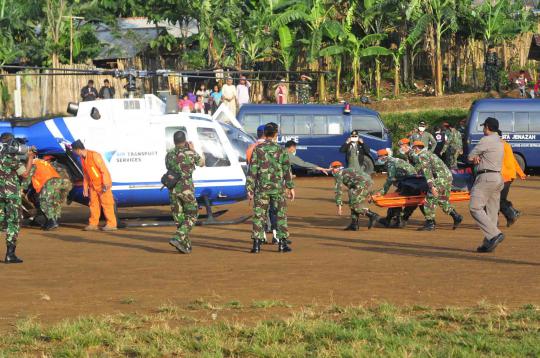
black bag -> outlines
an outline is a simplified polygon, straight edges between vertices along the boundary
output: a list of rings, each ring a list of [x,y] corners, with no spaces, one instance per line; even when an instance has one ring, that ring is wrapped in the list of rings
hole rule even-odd
[[[161,181],[162,185],[163,183],[163,187],[165,187],[169,190],[173,190],[174,188],[180,180],[181,179],[181,175],[175,172],[171,171],[168,171],[162,176]]]

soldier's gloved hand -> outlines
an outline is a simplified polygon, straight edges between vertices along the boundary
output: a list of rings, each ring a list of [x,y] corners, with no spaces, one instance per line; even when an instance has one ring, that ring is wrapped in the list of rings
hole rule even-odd
[[[88,189],[89,188],[84,188],[83,191],[83,197],[88,197],[89,194]]]
[[[290,200],[293,201],[294,201],[295,197],[295,190],[293,189],[288,189],[287,195]]]
[[[250,201],[253,200],[253,193],[251,192],[247,192],[247,196]]]

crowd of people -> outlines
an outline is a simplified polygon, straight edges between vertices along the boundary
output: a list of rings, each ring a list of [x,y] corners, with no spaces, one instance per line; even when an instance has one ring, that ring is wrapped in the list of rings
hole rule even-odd
[[[238,84],[235,86],[233,78],[229,76],[225,80],[225,82],[222,86],[215,84],[210,91],[205,83],[200,84],[196,91],[187,91],[179,96],[178,107],[179,112],[210,114],[214,114],[222,103],[227,106],[231,113],[236,114],[242,105],[250,103],[251,99],[251,84],[245,76],[240,76]],[[108,79],[105,79],[102,86],[98,91],[95,86],[93,80],[89,80],[86,86],[82,88],[80,93],[82,101],[93,101],[99,99],[110,99],[115,98],[115,90]],[[306,104],[310,103],[311,89],[310,81],[313,79],[306,75],[301,75],[299,83],[296,86],[296,95],[298,103],[302,104]],[[286,104],[290,102],[289,88],[289,84],[285,79],[281,79],[274,87],[275,102],[278,104]]]

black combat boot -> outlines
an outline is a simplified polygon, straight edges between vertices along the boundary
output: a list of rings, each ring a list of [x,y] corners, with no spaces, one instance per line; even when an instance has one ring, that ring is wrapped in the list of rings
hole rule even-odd
[[[479,247],[477,248],[477,252],[482,253],[486,253],[493,252],[498,245],[504,240],[505,236],[502,233],[489,240],[488,239],[484,239],[483,244]]]
[[[450,215],[453,219],[453,230],[456,230],[463,220],[463,216],[459,214],[454,210],[453,209],[450,213]]]
[[[253,239],[253,247],[250,252],[253,253],[258,253],[260,252],[261,240],[255,239]]]
[[[24,261],[15,255],[15,251],[16,247],[14,244],[7,244],[7,250],[5,258],[4,263],[8,264],[17,263],[21,263]]]
[[[387,210],[387,214],[386,217],[378,219],[378,223],[387,228],[391,226],[392,222],[392,220],[396,215],[396,209],[401,210],[398,208],[390,208]]]
[[[49,218],[43,227],[43,230],[48,231],[53,230],[59,227],[59,225],[56,220],[50,219]]]
[[[348,227],[347,227],[343,230],[350,231],[358,231],[358,218],[353,218],[352,217],[351,222]]]
[[[288,245],[286,239],[280,239],[279,241],[278,248],[278,252],[283,253],[291,252],[292,250]]]
[[[373,212],[370,210],[369,209],[366,215],[369,219],[368,225],[368,229],[370,229],[374,226],[375,222],[377,222],[380,217],[377,213]]]
[[[418,231],[434,231],[436,227],[435,222],[434,220],[426,220],[423,226],[419,228],[418,227]]]
[[[501,206],[501,207],[500,211],[505,217],[507,221],[507,227],[509,227],[513,225],[517,220],[521,214],[520,212],[513,207],[511,202],[507,202],[509,203],[509,205]]]
[[[393,228],[401,228],[405,227],[406,223],[406,221],[404,221],[401,215],[399,215],[395,217],[395,220],[390,227]]]

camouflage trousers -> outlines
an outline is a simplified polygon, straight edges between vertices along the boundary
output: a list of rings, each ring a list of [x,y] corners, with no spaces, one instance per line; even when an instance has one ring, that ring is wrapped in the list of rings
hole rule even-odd
[[[358,188],[349,189],[349,203],[351,211],[351,215],[352,219],[358,219],[359,215],[365,216],[369,210],[365,204],[365,200],[367,199],[370,194],[371,185],[365,185],[364,187]]]
[[[434,220],[435,218],[436,207],[438,206],[442,209],[444,213],[448,214],[455,208],[450,204],[449,200],[451,189],[451,183],[446,180],[442,178],[436,178],[434,182],[434,186],[438,192],[438,196],[436,197],[430,192],[427,193],[424,206],[424,215],[426,220]]]
[[[66,179],[56,178],[52,178],[45,183],[39,195],[40,208],[47,219],[57,220],[60,218],[63,204],[66,200],[72,186],[70,181]]]
[[[448,168],[451,169],[458,169],[458,158],[460,154],[459,154],[458,150],[452,147],[449,147],[446,152],[444,157],[444,161]]]
[[[253,217],[252,240],[265,240],[265,226],[267,219],[267,214],[269,210],[269,206],[273,204],[273,210],[276,214],[276,221],[277,225],[276,229],[277,233],[277,239],[285,239],[289,237],[286,212],[287,208],[286,199],[284,193],[269,194],[267,193],[259,193],[254,196]]]
[[[486,91],[490,91],[494,89],[499,92],[499,74],[497,68],[494,68],[490,66],[486,68],[485,73],[485,89]]]
[[[189,234],[193,227],[196,223],[198,215],[198,205],[194,193],[190,191],[180,193],[172,192],[169,195],[172,215],[177,227],[174,237],[177,240],[187,247],[191,247],[191,241],[189,238]]]
[[[6,240],[7,244],[11,244],[16,245],[18,236],[20,229],[20,219],[21,201],[20,197],[16,199],[0,198],[0,227],[6,231]]]

